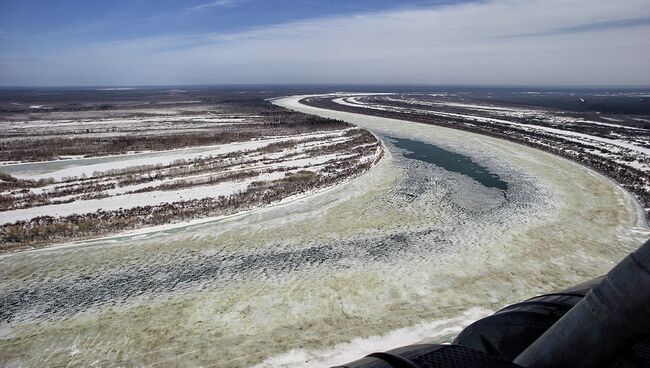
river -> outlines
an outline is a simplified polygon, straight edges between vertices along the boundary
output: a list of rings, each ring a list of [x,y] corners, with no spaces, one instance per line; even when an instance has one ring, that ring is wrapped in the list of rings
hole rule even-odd
[[[0,364],[7,366],[87,366],[92,364],[131,366],[325,366],[352,360],[372,351],[420,341],[447,341],[467,324],[507,304],[586,280],[604,273],[650,235],[639,207],[632,197],[608,179],[574,163],[531,148],[480,135],[410,122],[314,108],[299,104],[300,95],[274,101],[279,105],[309,113],[343,120],[370,129],[385,145],[385,156],[370,172],[331,189],[299,200],[209,222],[162,231],[122,236],[0,257]],[[422,158],[441,149],[453,160],[466,162],[457,170]]]

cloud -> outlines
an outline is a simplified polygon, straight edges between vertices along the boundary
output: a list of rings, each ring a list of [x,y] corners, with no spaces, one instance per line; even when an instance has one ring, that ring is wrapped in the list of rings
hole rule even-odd
[[[493,0],[432,8],[411,9],[325,18],[281,24],[232,33],[210,33],[144,38],[97,44],[63,50],[58,49],[36,55],[22,55],[41,59],[41,63],[23,64],[6,59],[0,61],[0,84],[74,84],[97,85],[271,83],[405,83],[430,84],[561,85],[650,85],[650,39],[647,35],[650,27],[643,19],[650,17],[650,4],[645,0],[629,0],[613,2],[609,0]],[[524,34],[538,34],[546,37],[511,37]]]
[[[650,26],[650,17],[643,17],[639,18],[633,18],[617,19],[593,22],[584,24],[576,25],[534,33],[526,33],[509,36],[512,37],[528,37],[549,36],[585,32],[592,32],[605,31],[618,28],[639,27],[645,27]]]
[[[196,11],[206,10],[209,9],[221,7],[230,7],[234,6],[239,2],[236,0],[217,0],[211,2],[200,4],[196,6],[189,8],[189,10]]]

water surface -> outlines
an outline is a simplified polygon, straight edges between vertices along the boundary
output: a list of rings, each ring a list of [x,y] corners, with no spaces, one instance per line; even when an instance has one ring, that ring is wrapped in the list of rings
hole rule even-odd
[[[419,141],[402,138],[388,137],[393,145],[408,152],[403,154],[404,157],[418,160],[433,164],[442,168],[448,171],[459,173],[471,177],[487,187],[494,187],[505,191],[508,187],[507,183],[500,178],[497,174],[492,173],[485,167],[475,162],[470,158],[461,154],[446,150],[437,146]]]

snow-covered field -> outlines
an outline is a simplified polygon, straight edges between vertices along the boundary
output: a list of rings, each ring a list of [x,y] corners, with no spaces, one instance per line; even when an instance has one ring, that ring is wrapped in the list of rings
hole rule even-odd
[[[385,157],[368,172],[331,189],[286,203],[186,227],[78,243],[71,246],[10,254],[0,257],[0,363],[11,366],[73,365],[268,367],[326,366],[344,363],[374,351],[423,340],[448,341],[462,327],[504,305],[563,287],[603,274],[650,235],[643,213],[633,197],[609,179],[572,162],[544,152],[502,140],[435,126],[310,107],[300,104],[301,95],[274,101],[282,106],[359,125],[383,139]],[[466,155],[507,182],[507,192],[485,187],[469,177],[402,156],[404,152],[392,146],[387,137],[410,138]]]
[[[240,153],[236,161],[224,163],[221,168],[197,175],[187,175],[148,181],[144,184],[121,185],[115,188],[103,191],[106,197],[95,199],[83,199],[82,195],[64,197],[65,203],[44,205],[0,212],[0,223],[6,223],[33,218],[39,216],[52,216],[56,217],[94,212],[100,209],[110,211],[122,208],[129,208],[210,197],[227,196],[243,190],[252,182],[262,180],[274,180],[284,177],[290,173],[302,170],[314,170],[318,172],[327,161],[344,159],[346,155],[325,155],[317,157],[310,157],[300,152],[311,147],[332,145],[346,140],[339,139],[346,131],[298,135],[205,147],[198,147],[160,152],[98,158],[55,161],[10,165],[3,167],[2,171],[22,179],[34,179],[53,178],[57,180],[74,177],[85,179],[65,181],[68,186],[82,185],[89,178],[100,177],[99,173],[109,173],[120,170],[125,171],[141,167],[167,167],[180,160],[190,163],[194,160],[208,157],[218,159],[220,155],[236,152]],[[237,171],[258,170],[260,169],[271,170],[290,169],[282,172],[274,171],[253,176],[244,180],[232,180],[212,185],[197,185],[185,189],[169,190],[154,190],[138,193],[132,191],[156,188],[161,184],[170,184],[180,179],[200,183],[200,179],[216,175],[223,175]],[[302,139],[309,140],[309,144],[275,153],[278,158],[273,160],[258,150],[270,144]],[[32,194],[44,194],[55,192],[60,183],[55,183],[45,187],[35,188],[26,193],[15,194],[18,198]],[[118,180],[109,175],[93,182],[97,185],[116,185]],[[3,195],[11,195],[9,190]]]
[[[381,149],[372,135],[343,123],[323,120],[311,122],[295,114],[290,116],[276,109],[273,116],[264,117],[252,114],[224,114],[177,111],[173,114],[158,116],[154,107],[143,118],[133,113],[128,117],[11,120],[3,121],[1,135],[12,151],[2,157],[24,157],[24,162],[6,162],[0,166],[0,221],[1,251],[21,249],[83,237],[106,235],[111,228],[113,233],[172,222],[183,223],[197,218],[231,214],[235,212],[324,189],[361,172],[380,159]],[[134,152],[115,153],[129,146],[153,148]],[[49,143],[74,146],[43,149]],[[209,145],[196,144],[210,141],[223,142]],[[61,152],[76,152],[78,155],[62,155]]]
[[[109,172],[113,170],[123,170],[134,167],[159,165],[164,166],[170,165],[179,160],[191,161],[200,158],[212,157],[235,152],[250,152],[258,150],[272,143],[284,142],[294,140],[305,140],[316,139],[323,140],[326,145],[329,139],[338,138],[346,132],[342,130],[335,132],[312,133],[268,138],[210,146],[204,146],[161,151],[108,156],[97,158],[78,158],[40,162],[11,164],[0,166],[1,171],[18,178],[35,180],[40,179],[53,178],[57,180],[73,177],[91,177],[96,173]],[[332,139],[331,144],[340,142]]]

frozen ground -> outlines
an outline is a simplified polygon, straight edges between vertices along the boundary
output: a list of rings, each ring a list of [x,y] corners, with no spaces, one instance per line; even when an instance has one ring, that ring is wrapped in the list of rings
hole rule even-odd
[[[386,157],[364,175],[327,191],[295,201],[202,224],[151,233],[109,238],[56,248],[7,255],[0,257],[0,363],[9,366],[82,366],[101,365],[144,366],[318,366],[342,363],[376,350],[427,338],[445,342],[471,321],[512,302],[569,285],[602,274],[650,235],[643,214],[632,196],[611,181],[579,165],[538,150],[489,137],[417,123],[318,109],[299,104],[299,96],[275,101],[279,105],[357,124],[384,138],[388,136],[417,140],[467,155],[508,182],[507,192],[485,187],[470,178],[406,158],[385,139]]]
[[[162,114],[156,105],[145,112],[126,110],[83,112],[72,111],[44,113],[34,116],[19,113],[2,115],[0,139],[3,149],[0,154],[5,161],[0,166],[0,252],[9,252],[75,240],[108,235],[140,228],[226,215],[323,190],[364,171],[381,158],[382,151],[375,137],[366,131],[354,128],[343,122],[316,118],[282,109],[258,98],[246,102],[184,106],[166,107]]]
[[[330,132],[297,135],[212,146],[181,149],[151,153],[114,156],[103,158],[62,160],[2,166],[2,171],[19,178],[30,179],[53,178],[60,181],[64,178],[77,177],[89,178],[100,177],[99,173],[109,173],[120,170],[125,171],[141,167],[161,167],[156,170],[144,170],[136,175],[144,177],[163,171],[165,167],[181,160],[187,162],[182,166],[191,166],[193,160],[209,157],[221,162],[218,168],[195,175],[175,175],[142,183],[126,185],[119,185],[119,175],[110,175],[93,181],[93,185],[109,185],[113,188],[101,191],[105,195],[98,198],[83,198],[83,195],[69,195],[59,198],[63,203],[48,203],[38,206],[0,211],[0,223],[9,223],[41,216],[53,216],[57,217],[94,212],[100,209],[107,211],[144,206],[157,205],[179,201],[231,195],[245,190],[252,182],[263,180],[271,181],[301,170],[319,170],[326,162],[344,159],[345,155],[335,154],[312,157],[304,153],[305,149],[314,146],[324,147],[343,142],[350,139],[342,136],[347,130]],[[234,172],[261,169],[268,171],[242,180],[229,180],[216,184],[200,185],[202,179]],[[274,153],[275,161],[259,150],[273,143],[293,141],[305,140],[310,142],[299,147],[293,147]],[[31,194],[47,194],[56,192],[61,182],[44,187],[34,188],[26,194],[22,191],[8,191],[2,194],[9,195],[13,192],[18,192],[13,196],[18,200]],[[171,184],[179,180],[197,183],[193,186],[171,190],[154,190],[162,184]],[[68,180],[65,185],[74,187],[83,185],[87,180]],[[238,152],[237,160],[220,159],[220,155],[225,155]],[[144,191],[139,193],[132,193],[137,190]],[[55,196],[50,202],[56,202]]]

